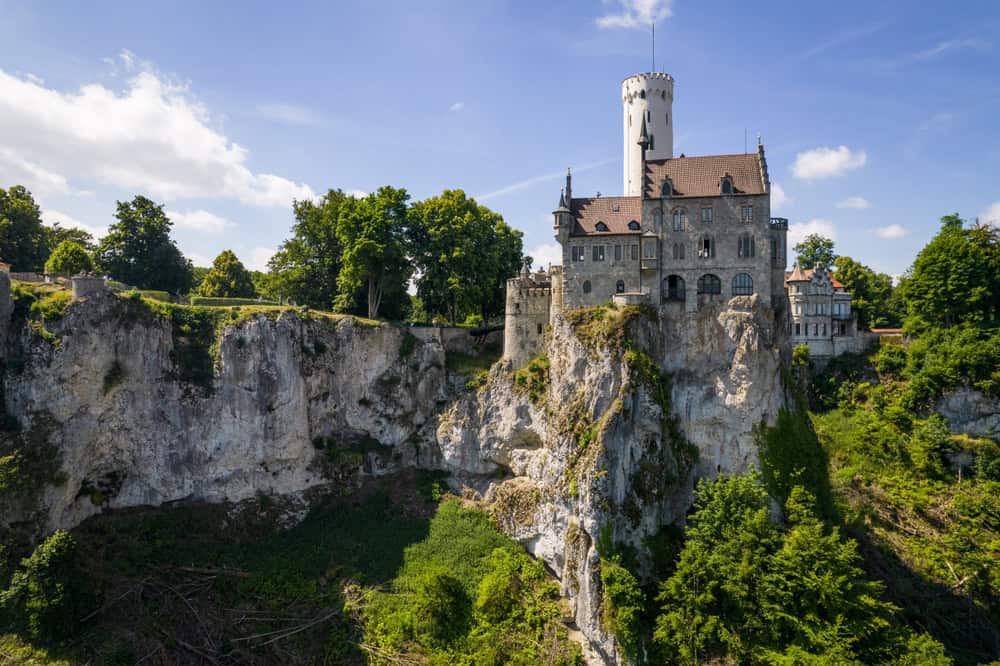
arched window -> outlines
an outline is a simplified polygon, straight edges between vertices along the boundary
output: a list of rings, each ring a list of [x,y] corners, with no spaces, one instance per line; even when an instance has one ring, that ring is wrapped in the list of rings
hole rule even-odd
[[[669,113],[666,113],[665,116],[665,121],[668,125],[669,123]],[[663,99],[665,99],[665,91],[663,94]]]
[[[639,231],[641,228],[639,224],[636,220],[631,220],[628,224],[628,229],[631,231]]]
[[[663,197],[669,197],[673,195],[673,187],[671,179],[667,178],[663,183],[661,191]]]
[[[749,234],[742,234],[738,239],[738,256],[742,258],[750,258],[755,256],[755,238]]]
[[[674,209],[672,215],[673,224],[672,225],[674,231],[682,231],[686,229],[686,211],[683,209]]]
[[[672,255],[674,260],[685,260],[685,245],[682,243],[674,243],[673,248]]]
[[[665,301],[684,301],[686,297],[686,291],[685,282],[682,277],[675,275],[671,275],[663,279],[662,283],[661,298]]]
[[[608,226],[602,221],[599,221],[596,225],[595,227],[596,231],[601,232],[608,232],[609,230]]]
[[[732,292],[733,296],[749,295],[753,294],[753,279],[748,273],[740,273],[735,275],[732,282]]]
[[[584,294],[588,294],[590,293],[592,288],[591,284],[589,280],[585,280],[582,285],[582,287]]]
[[[697,288],[699,294],[721,294],[721,280],[716,275],[710,274],[705,274],[698,279]]]
[[[727,175],[721,179],[721,194],[733,194],[733,187],[731,178]]]
[[[624,293],[625,291],[625,284],[623,280],[618,280],[616,284],[616,293]]]

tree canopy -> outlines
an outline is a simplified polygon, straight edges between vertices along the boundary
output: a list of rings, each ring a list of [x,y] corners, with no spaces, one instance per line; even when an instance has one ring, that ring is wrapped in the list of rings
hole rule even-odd
[[[478,204],[461,190],[445,190],[442,194],[413,204],[409,213],[413,256],[418,272],[417,293],[427,311],[444,314],[452,323],[471,314],[487,319],[503,312],[505,280],[517,273],[521,260],[521,233],[510,228],[498,213]]]
[[[110,228],[108,233],[100,242],[95,251],[96,265],[116,280],[143,289],[158,289],[176,293],[185,293],[190,290],[193,280],[192,265],[184,257],[170,236],[172,224],[160,205],[139,194],[130,202],[117,202],[116,222]]]
[[[833,261],[834,277],[841,282],[852,296],[851,307],[857,313],[859,326],[863,328],[897,326],[901,323],[896,301],[893,297],[892,277],[887,274],[876,272],[867,266],[847,256],[839,256]]]
[[[918,254],[909,275],[905,277],[900,286],[908,314],[932,324],[950,325],[963,322],[978,323],[996,322],[1000,317],[1000,229],[987,225],[976,225],[967,228],[958,213],[943,217],[941,230]]]
[[[46,273],[63,273],[72,275],[93,271],[93,263],[89,254],[83,246],[73,240],[64,240],[53,251],[46,262],[44,268]]]
[[[797,253],[797,264],[804,269],[810,269],[818,267],[832,268],[836,257],[833,240],[817,234],[810,234],[792,248]]]
[[[49,232],[42,222],[39,207],[28,190],[22,186],[14,186],[5,191],[0,188],[0,259],[10,264],[12,270],[20,272],[41,271],[50,251]]]
[[[268,289],[270,295],[318,309],[331,309],[338,295],[337,278],[340,273],[342,248],[336,229],[341,207],[350,197],[340,189],[328,191],[319,201],[306,200],[293,202],[295,222],[292,228],[292,236],[282,244],[269,262]]]
[[[385,296],[405,296],[406,286],[412,273],[412,263],[407,254],[407,202],[409,195],[405,190],[385,186],[362,199],[351,198],[342,202],[336,226],[337,237],[343,248],[341,269],[337,279],[338,294],[335,306],[338,310],[346,312],[353,309],[358,294],[365,300],[367,316],[372,319],[378,316]]]
[[[216,257],[211,268],[204,277],[198,288],[199,295],[210,297],[237,298],[252,298],[258,296],[250,273],[231,250],[225,250]]]

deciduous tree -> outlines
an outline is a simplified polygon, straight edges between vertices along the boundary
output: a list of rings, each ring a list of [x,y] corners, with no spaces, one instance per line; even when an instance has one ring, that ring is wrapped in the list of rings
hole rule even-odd
[[[810,269],[818,267],[831,268],[837,256],[834,251],[834,243],[832,239],[816,234],[810,234],[792,248],[797,253],[797,264],[804,269]]]
[[[93,271],[93,262],[88,252],[79,244],[71,240],[63,240],[56,248],[49,257],[45,264],[45,273],[63,273],[71,275]]]
[[[0,188],[0,258],[11,265],[12,270],[21,272],[41,271],[50,251],[49,236],[40,216],[40,210],[29,191],[22,186],[14,186],[5,191]]]
[[[117,202],[116,222],[110,228],[108,233],[100,242],[95,252],[95,264],[116,280],[143,289],[158,289],[176,293],[187,293],[192,286],[193,273],[191,264],[182,254],[170,236],[172,224],[161,206],[141,195],[128,202]]]
[[[894,311],[895,302],[892,298],[892,278],[884,273],[879,273],[847,256],[838,256],[834,261],[834,277],[841,282],[852,296],[851,307],[857,313],[859,326],[863,328],[898,326],[901,322],[899,313]]]
[[[231,298],[252,298],[258,296],[250,273],[231,250],[225,250],[218,255],[214,261],[212,267],[205,276],[198,288],[198,292],[201,296]]]

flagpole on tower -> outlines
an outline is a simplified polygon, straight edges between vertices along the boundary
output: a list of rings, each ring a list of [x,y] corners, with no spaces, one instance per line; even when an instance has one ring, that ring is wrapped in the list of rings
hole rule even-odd
[[[652,71],[655,72],[656,71],[655,64],[655,22],[651,22],[651,45],[652,67]]]

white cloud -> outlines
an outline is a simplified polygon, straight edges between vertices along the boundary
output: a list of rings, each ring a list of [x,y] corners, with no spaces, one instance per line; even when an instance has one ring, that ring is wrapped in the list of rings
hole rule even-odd
[[[322,116],[308,108],[292,104],[282,103],[271,103],[257,105],[257,113],[263,117],[285,124],[300,126],[317,126],[322,124]]]
[[[207,268],[212,266],[214,260],[211,258],[202,254],[194,252],[187,252],[182,250],[182,252],[186,258],[192,262],[193,266],[198,267],[203,267]]]
[[[449,112],[454,113],[462,111],[465,107],[465,102],[454,102],[449,108]]]
[[[75,92],[62,92],[0,70],[0,146],[4,146],[0,161],[0,182],[22,182],[28,187],[58,193],[72,191],[77,180],[94,181],[132,192],[143,192],[164,201],[185,198],[227,198],[258,206],[288,206],[292,200],[315,196],[308,186],[276,175],[252,172],[248,166],[248,151],[211,126],[209,113],[191,94],[188,86],[171,82],[142,65],[127,51],[119,57],[123,67],[130,72],[143,67],[129,79],[123,91],[117,92],[95,83],[85,85]]]
[[[777,183],[771,183],[771,211],[773,212],[777,211],[780,207],[791,201],[791,200],[786,194],[782,186]]]
[[[533,261],[532,267],[534,271],[540,268],[548,269],[549,265],[562,265],[562,247],[557,243],[547,243],[538,245],[530,249],[526,254],[532,257]]]
[[[856,209],[867,209],[871,208],[871,203],[865,198],[858,196],[851,196],[835,204],[837,208]]]
[[[38,85],[44,85],[45,82],[43,78],[40,77],[29,72],[24,74],[25,78],[34,83]]]
[[[787,239],[788,248],[792,248],[811,234],[817,234],[831,239],[836,241],[836,230],[832,221],[818,218],[815,218],[803,223],[790,223]]]
[[[796,178],[805,179],[822,179],[841,175],[851,170],[859,168],[867,162],[867,156],[864,150],[853,151],[844,145],[834,148],[822,147],[798,153],[795,162],[792,167],[793,174]]]
[[[979,215],[978,218],[981,223],[987,223],[996,226],[1000,226],[1000,201],[997,201]]]
[[[348,190],[346,193],[347,195],[356,199],[362,199],[368,197],[369,193],[363,190],[357,189],[352,190]]]
[[[902,58],[902,61],[911,62],[927,61],[936,59],[952,51],[971,49],[980,51],[990,49],[991,43],[984,39],[972,37],[974,38],[961,38],[953,39],[941,42],[930,48],[918,52],[912,53]]]
[[[601,28],[647,28],[653,23],[668,18],[672,15],[672,8],[673,0],[618,0],[612,4],[618,5],[618,12],[602,16],[597,19],[597,25]]]
[[[184,212],[166,210],[166,214],[178,228],[187,229],[209,233],[220,233],[226,229],[236,225],[227,219],[204,210],[199,210]]]
[[[107,232],[107,226],[97,226],[86,224],[67,214],[58,210],[44,209],[42,212],[42,218],[44,222],[50,226],[57,224],[65,228],[77,228],[85,231],[89,233],[96,239],[103,237]]]
[[[246,263],[247,269],[267,272],[268,269],[267,264],[277,250],[272,248],[262,247],[256,247],[253,250],[249,259]]]
[[[908,232],[904,227],[898,224],[893,224],[876,229],[876,234],[879,238],[886,239],[896,239],[904,237]]]

